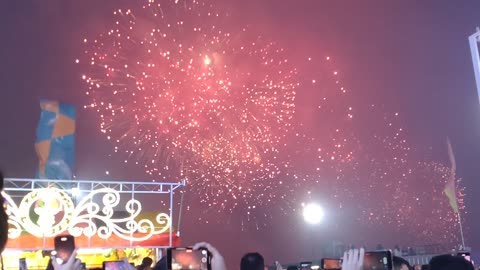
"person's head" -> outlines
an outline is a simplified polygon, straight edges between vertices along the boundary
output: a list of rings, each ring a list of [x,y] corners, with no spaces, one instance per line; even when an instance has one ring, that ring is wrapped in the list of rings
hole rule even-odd
[[[291,265],[287,267],[287,270],[298,270],[298,267],[294,265]]]
[[[4,199],[0,192],[0,204],[1,202],[0,211],[0,254],[4,249],[6,245],[8,238],[8,217],[3,206],[4,200]],[[3,189],[4,183],[4,178],[2,173],[0,170],[0,191],[4,190]]]
[[[449,270],[453,269],[458,270],[474,270],[474,269],[473,265],[462,257],[458,256],[446,255],[441,255],[432,258],[429,263],[429,269],[432,270]]]
[[[393,269],[396,270],[408,270],[412,269],[412,268],[408,261],[402,258],[397,256],[393,256]]]
[[[148,257],[144,257],[146,258],[143,258],[142,262],[137,268],[137,270],[148,270],[152,269],[151,266],[153,262],[154,261],[150,258]]]
[[[153,262],[153,259],[149,258],[151,257],[146,257],[144,258],[143,259],[141,265],[144,266],[151,266]]]
[[[262,255],[258,253],[248,253],[242,257],[240,264],[240,270],[264,270],[265,268],[264,259]]]

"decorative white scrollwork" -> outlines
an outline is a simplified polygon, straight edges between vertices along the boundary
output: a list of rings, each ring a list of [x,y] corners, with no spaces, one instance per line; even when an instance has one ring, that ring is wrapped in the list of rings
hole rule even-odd
[[[65,191],[55,188],[42,188],[31,191],[23,199],[18,207],[14,201],[8,194],[3,193],[6,201],[9,218],[9,238],[18,238],[23,230],[38,237],[52,237],[66,231],[76,237],[83,236],[90,237],[97,236],[105,240],[113,235],[128,241],[142,241],[148,239],[154,235],[163,233],[169,230],[171,225],[171,218],[165,213],[158,213],[154,220],[138,218],[142,210],[141,202],[133,198],[126,202],[123,212],[126,212],[126,217],[114,217],[121,200],[120,193],[114,189],[104,188],[92,191],[84,197],[75,205],[72,199]]]

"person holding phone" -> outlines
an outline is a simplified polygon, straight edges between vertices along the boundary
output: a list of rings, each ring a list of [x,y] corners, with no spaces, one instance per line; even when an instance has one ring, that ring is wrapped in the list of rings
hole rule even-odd
[[[82,270],[81,260],[80,262],[80,260],[76,258],[76,251],[74,251],[71,255],[67,261],[62,264],[61,264],[57,261],[56,256],[52,256],[51,262],[54,269],[55,270]]]
[[[206,249],[210,252],[211,256],[211,270],[227,270],[226,264],[224,259],[220,252],[214,247],[210,244],[206,242],[202,242],[195,244],[192,248],[196,250],[201,249]]]
[[[76,250],[74,237],[71,235],[59,235],[54,238],[55,254],[54,252],[51,259],[54,270],[83,270],[82,262],[76,258],[75,248]]]

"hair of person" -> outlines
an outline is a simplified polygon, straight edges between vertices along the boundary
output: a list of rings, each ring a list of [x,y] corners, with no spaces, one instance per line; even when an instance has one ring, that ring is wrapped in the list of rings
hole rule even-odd
[[[400,270],[403,265],[406,265],[410,270],[412,267],[409,263],[408,261],[401,257],[395,256],[393,256],[393,269],[396,270]]]
[[[264,259],[262,255],[256,252],[254,253],[248,253],[243,256],[240,263],[240,270],[264,270],[265,265],[264,263]]]
[[[446,255],[441,255],[433,257],[430,261],[429,265],[429,269],[432,270],[453,270],[451,269],[460,270],[474,270],[474,267],[470,262],[459,256],[453,256],[448,254]]]
[[[1,202],[0,211],[0,254],[2,253],[6,245],[8,238],[8,215],[7,215],[3,206],[4,202],[4,199],[0,192],[0,204]],[[0,170],[0,191],[4,190],[3,189],[4,183],[4,178],[2,173]]]
[[[144,257],[146,258],[143,258],[141,265],[146,266],[151,266],[153,262],[153,259],[149,257]]]
[[[287,267],[287,270],[298,270],[298,266],[295,265],[291,265]]]
[[[153,261],[150,257],[146,257],[142,259],[142,263],[137,267],[137,270],[143,270],[147,269],[152,266]]]

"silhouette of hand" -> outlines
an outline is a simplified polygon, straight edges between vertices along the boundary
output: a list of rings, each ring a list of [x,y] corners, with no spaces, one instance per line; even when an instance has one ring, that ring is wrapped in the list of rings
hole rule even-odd
[[[196,244],[193,246],[193,249],[198,249],[203,248],[207,249],[210,253],[212,257],[211,258],[211,269],[214,270],[227,270],[227,269],[224,258],[223,257],[217,249],[210,244],[205,242],[201,242]]]
[[[283,270],[283,268],[281,264],[277,261],[275,261],[276,270]]]
[[[358,249],[349,250],[344,253],[342,265],[342,270],[362,270],[363,266],[365,251],[362,247],[359,251]]]
[[[59,264],[57,260],[56,256],[52,256],[52,265],[55,270],[82,270],[81,261],[76,258],[76,252],[74,251],[71,255],[67,262],[63,264]]]

